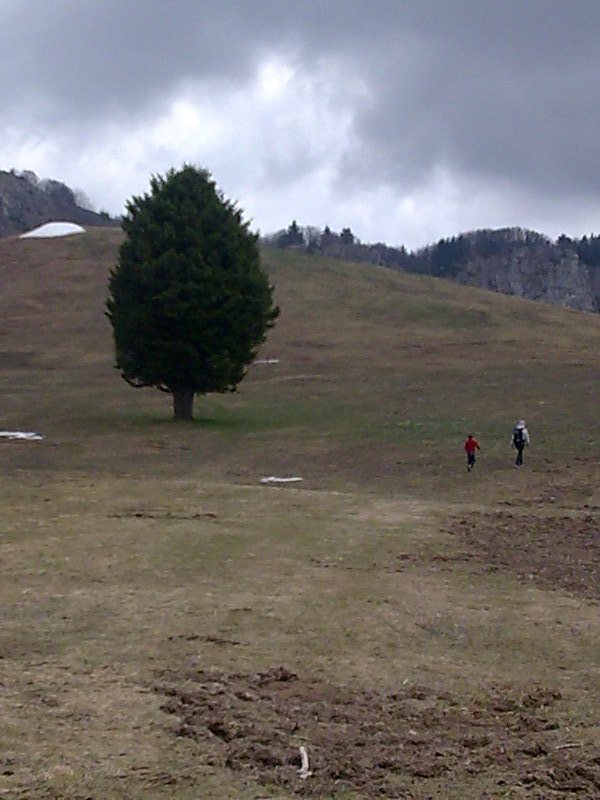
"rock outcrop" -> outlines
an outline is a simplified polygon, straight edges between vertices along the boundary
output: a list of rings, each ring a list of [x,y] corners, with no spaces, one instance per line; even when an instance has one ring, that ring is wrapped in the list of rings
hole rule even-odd
[[[95,212],[81,206],[73,190],[61,182],[52,180],[41,180],[32,172],[17,173],[0,171],[0,236],[19,234],[46,223],[58,220],[70,222],[85,226],[116,226],[120,223],[107,214]]]
[[[600,312],[600,237],[593,236],[575,240],[563,235],[555,241],[535,231],[518,228],[505,228],[496,230],[484,229],[465,233],[439,242],[413,254],[415,271],[453,280],[467,285],[588,312]]]
[[[540,254],[525,247],[521,247],[506,255],[493,256],[486,258],[476,257],[459,267],[454,277],[457,282],[464,284],[580,310],[597,312],[600,308],[600,270],[583,264],[576,252],[561,252],[557,247]]]

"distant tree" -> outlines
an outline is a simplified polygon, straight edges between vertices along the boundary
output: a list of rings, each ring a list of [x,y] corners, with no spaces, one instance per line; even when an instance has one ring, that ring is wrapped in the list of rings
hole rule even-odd
[[[336,241],[337,237],[331,230],[329,226],[326,225],[321,236],[320,245],[322,250],[327,250]]]
[[[507,247],[507,240],[505,234],[501,231],[497,231],[486,229],[476,231],[472,234],[471,241],[474,254],[482,258],[489,258],[493,256],[501,254],[503,250]]]
[[[313,253],[319,250],[321,241],[322,234],[320,229],[314,226],[307,226],[304,230],[304,238],[306,243],[305,248],[307,253]]]
[[[305,239],[302,230],[294,219],[285,232],[279,237],[278,246],[283,248],[298,247],[302,247],[305,243]]]
[[[470,244],[466,237],[462,236],[445,239],[440,239],[438,243],[431,249],[430,260],[432,268],[432,274],[442,277],[450,277],[455,275],[460,265],[467,261],[470,251]]]
[[[295,220],[293,220],[289,227],[287,232],[288,236],[288,246],[302,246],[305,242],[303,233]]]
[[[575,240],[574,244],[577,253],[582,262],[583,262],[589,266],[596,267],[600,266],[600,235],[591,234],[589,237],[584,235],[580,240]]]
[[[107,314],[113,328],[117,367],[125,381],[136,388],[153,387],[173,395],[174,418],[192,420],[194,396],[214,392],[234,391],[279,313],[272,300],[272,289],[261,267],[257,239],[242,218],[242,212],[222,196],[208,172],[186,164],[180,171],[170,170],[164,177],[152,176],[150,193],[130,199],[122,225],[125,235],[116,267],[110,272]]]
[[[273,233],[264,235],[260,240],[262,245],[269,247],[273,247],[280,248],[286,246],[282,242],[286,235],[286,231],[281,229]]]
[[[292,247],[303,247],[305,244],[305,238],[302,230],[298,225],[295,219],[293,220],[286,230],[282,230],[276,233],[273,240],[274,245],[279,248],[284,249]]]
[[[342,244],[346,245],[350,245],[354,244],[355,238],[350,228],[346,227],[347,228],[343,228],[340,234],[340,240]]]

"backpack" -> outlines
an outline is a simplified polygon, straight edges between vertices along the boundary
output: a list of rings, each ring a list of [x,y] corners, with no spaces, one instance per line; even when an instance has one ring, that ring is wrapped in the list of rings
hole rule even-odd
[[[515,428],[513,432],[513,443],[516,448],[523,448],[525,444],[523,429],[521,428]]]

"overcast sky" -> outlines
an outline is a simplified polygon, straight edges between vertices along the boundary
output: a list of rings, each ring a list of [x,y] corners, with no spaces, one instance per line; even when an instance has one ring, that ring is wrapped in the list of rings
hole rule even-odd
[[[207,168],[227,197],[240,203],[255,230],[267,233],[286,226],[295,218],[302,225],[350,227],[361,240],[415,248],[460,231],[518,225],[551,235],[600,232],[600,0],[0,0],[0,169],[27,169],[84,191],[97,209],[120,215],[128,198],[147,190],[150,176],[186,162]]]

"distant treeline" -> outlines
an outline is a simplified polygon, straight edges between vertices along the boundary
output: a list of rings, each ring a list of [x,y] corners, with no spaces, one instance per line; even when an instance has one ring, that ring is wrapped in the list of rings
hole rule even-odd
[[[319,253],[325,256],[369,263],[442,277],[454,278],[465,264],[482,259],[510,257],[518,248],[544,260],[577,255],[582,263],[592,267],[600,267],[600,235],[584,236],[580,239],[573,239],[563,234],[555,241],[540,233],[518,227],[495,229],[483,229],[441,239],[436,243],[415,251],[409,251],[404,247],[392,247],[382,243],[364,244],[354,235],[350,228],[343,228],[338,234],[329,228],[300,227],[295,220],[286,228],[261,239],[265,246],[283,249],[295,249],[310,253]]]

